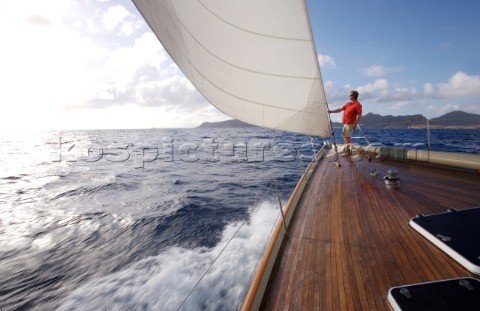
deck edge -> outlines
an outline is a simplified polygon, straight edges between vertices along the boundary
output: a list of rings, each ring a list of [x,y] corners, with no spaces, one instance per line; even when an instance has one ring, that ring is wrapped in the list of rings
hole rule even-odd
[[[286,233],[284,228],[288,226],[298,203],[311,176],[318,165],[318,163],[323,157],[326,151],[325,145],[319,150],[306,169],[299,180],[288,201],[284,209],[285,221],[285,227],[283,219],[280,219],[276,226],[273,234],[261,260],[260,264],[251,284],[241,309],[242,311],[259,310],[266,288],[269,279],[278,254]]]

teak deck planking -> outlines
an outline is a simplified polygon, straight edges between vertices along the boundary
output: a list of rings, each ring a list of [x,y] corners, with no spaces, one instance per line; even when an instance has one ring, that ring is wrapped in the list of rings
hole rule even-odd
[[[388,159],[383,161],[375,158],[371,161],[359,154],[343,158],[330,155],[323,159],[313,174],[296,210],[271,275],[261,306],[262,310],[391,310],[387,299],[388,289],[394,286],[466,276],[475,276],[411,228],[407,222],[416,215],[444,212],[449,208],[462,209],[480,206],[480,173],[448,169],[435,166]],[[398,169],[401,182],[400,187],[389,188],[384,184],[383,177],[390,168]],[[371,169],[376,169],[378,174],[375,178],[369,174]],[[341,167],[332,166],[334,159],[340,163]]]

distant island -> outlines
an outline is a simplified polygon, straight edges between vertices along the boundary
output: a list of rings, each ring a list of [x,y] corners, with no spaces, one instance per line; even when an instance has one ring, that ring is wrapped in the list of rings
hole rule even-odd
[[[360,123],[363,128],[426,128],[428,121],[430,128],[438,129],[450,129],[473,128],[480,129],[480,115],[461,111],[453,111],[439,117],[428,120],[426,117],[420,114],[401,116],[394,116],[390,115],[384,116],[372,113],[369,113],[363,116]]]
[[[430,128],[437,129],[464,129],[468,128],[475,129],[480,129],[480,115],[461,111],[453,111],[439,117],[428,120],[426,117],[420,114],[400,116],[394,116],[390,115],[384,116],[372,113],[368,113],[362,117],[361,122],[362,129],[371,128],[387,128],[391,129],[406,128],[427,128],[427,122],[429,120]],[[205,122],[200,125],[199,128],[231,128],[254,127],[256,126],[234,119],[218,122]],[[341,127],[342,123],[334,122],[332,127]]]
[[[198,128],[235,128],[252,127],[256,127],[256,126],[234,119],[230,119],[232,120],[228,120],[219,122],[205,122],[201,124]]]

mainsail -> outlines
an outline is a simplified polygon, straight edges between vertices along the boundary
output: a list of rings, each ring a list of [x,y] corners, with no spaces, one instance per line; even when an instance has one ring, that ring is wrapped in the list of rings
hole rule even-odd
[[[325,137],[331,136],[331,129],[327,111],[325,94],[310,26],[305,0],[132,0],[164,47],[186,76],[209,102],[225,113],[237,119],[254,125],[287,131]]]

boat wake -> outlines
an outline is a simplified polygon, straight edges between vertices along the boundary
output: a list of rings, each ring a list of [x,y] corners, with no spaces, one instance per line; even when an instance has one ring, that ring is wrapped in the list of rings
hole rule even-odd
[[[201,247],[193,249],[187,249],[179,247],[172,247],[158,255],[146,258],[121,271],[92,281],[72,292],[64,301],[58,310],[138,310],[199,310],[223,310],[236,309],[241,305],[255,267],[279,215],[279,208],[272,203],[264,201],[254,209],[248,222],[244,223],[237,222],[227,226],[223,233],[221,242],[212,248]]]

